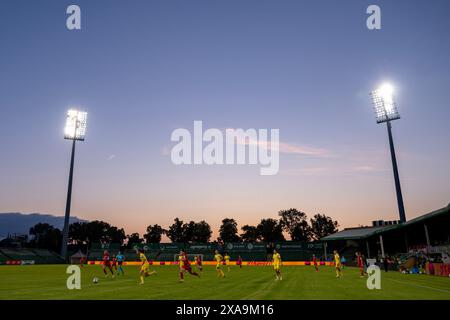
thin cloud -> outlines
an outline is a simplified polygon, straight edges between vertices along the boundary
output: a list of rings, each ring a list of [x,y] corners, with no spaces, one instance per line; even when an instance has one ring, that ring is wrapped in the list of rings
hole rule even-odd
[[[284,170],[280,170],[280,174],[288,176],[306,176],[325,175],[329,175],[330,173],[330,168],[326,167],[308,167],[310,168],[292,169]]]
[[[318,157],[326,157],[331,155],[330,151],[322,148],[317,148],[306,146],[302,146],[295,144],[280,142],[280,144],[279,148],[281,153],[290,154],[302,155]]]
[[[263,140],[259,140],[255,141],[255,140],[236,139],[237,144],[243,145],[257,145],[262,148],[269,150],[278,150],[280,153],[287,154],[299,155],[317,157],[330,157],[332,153],[328,150],[323,148],[317,148],[308,146],[304,146],[296,144],[284,142],[279,142],[278,148],[272,146],[270,141]]]
[[[313,167],[297,168],[299,169],[293,168],[285,170],[280,170],[280,174],[291,176],[324,176],[333,177],[340,176],[344,177],[346,176],[359,177],[357,176],[363,177],[369,174],[371,175],[385,172],[387,170],[371,166],[350,166],[343,164],[331,164],[328,166]]]
[[[356,166],[352,168],[351,171],[362,172],[372,172],[383,171],[373,166]]]
[[[302,145],[295,144],[286,142],[279,142],[278,147],[272,146],[270,140],[264,140],[258,139],[258,140],[242,138],[236,137],[234,143],[238,145],[248,145],[257,146],[260,148],[272,151],[278,150],[280,153],[285,154],[297,155],[315,157],[334,157],[331,151],[323,148],[318,148]],[[164,156],[170,155],[170,148],[166,146],[161,149],[161,154]],[[223,135],[224,143],[225,145],[233,142],[226,138],[226,134]],[[203,147],[209,143],[207,142],[203,142]]]

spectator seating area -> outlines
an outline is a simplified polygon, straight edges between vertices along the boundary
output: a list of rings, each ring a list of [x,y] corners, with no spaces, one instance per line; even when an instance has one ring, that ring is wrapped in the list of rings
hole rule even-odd
[[[45,264],[64,263],[63,259],[55,253],[45,249],[16,248],[0,248],[0,264],[7,264],[8,261],[34,261],[35,264]]]

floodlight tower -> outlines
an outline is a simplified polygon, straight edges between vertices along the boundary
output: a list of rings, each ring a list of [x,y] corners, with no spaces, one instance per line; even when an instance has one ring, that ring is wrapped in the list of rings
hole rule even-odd
[[[75,149],[76,141],[84,141],[85,134],[86,130],[86,126],[87,112],[85,112],[73,109],[69,109],[67,115],[64,135],[64,139],[72,140],[72,144],[71,159],[69,176],[67,197],[66,204],[62,243],[61,254],[62,257],[67,260],[67,246],[69,230],[70,214],[71,202],[72,188],[73,174],[75,153]]]
[[[391,85],[386,83],[381,86],[376,90],[371,92],[371,96],[376,115],[376,119],[377,123],[382,123],[386,122],[387,126],[390,148],[394,176],[397,198],[400,221],[401,223],[406,222],[406,218],[398,170],[393,139],[391,127],[391,121],[396,120],[400,118],[394,98],[393,94],[395,89]]]

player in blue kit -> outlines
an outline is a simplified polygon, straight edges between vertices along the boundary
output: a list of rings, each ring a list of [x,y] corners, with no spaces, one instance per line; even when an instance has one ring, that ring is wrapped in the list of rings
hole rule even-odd
[[[125,261],[125,257],[120,251],[116,256],[116,258],[118,266],[118,275],[122,274],[123,275],[124,275],[124,271],[122,266],[124,261]]]

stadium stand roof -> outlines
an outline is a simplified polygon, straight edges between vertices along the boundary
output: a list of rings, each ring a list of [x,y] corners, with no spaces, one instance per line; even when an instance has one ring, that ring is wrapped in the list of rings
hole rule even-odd
[[[379,226],[377,227],[368,227],[352,228],[348,228],[338,232],[325,237],[321,238],[321,241],[346,240],[347,239],[351,240],[354,239],[364,239],[376,233],[374,232],[390,227],[388,226]]]
[[[405,225],[409,225],[427,220],[434,218],[441,215],[448,214],[450,213],[450,202],[447,206],[437,210],[433,211],[429,213],[415,218],[406,222]]]
[[[391,230],[403,228],[410,226],[414,224],[424,222],[442,215],[450,214],[450,204],[442,208],[423,215],[410,220],[402,224],[384,226],[366,227],[352,228],[348,228],[320,239],[322,241],[348,240],[352,240],[365,239],[371,236],[383,233]]]

